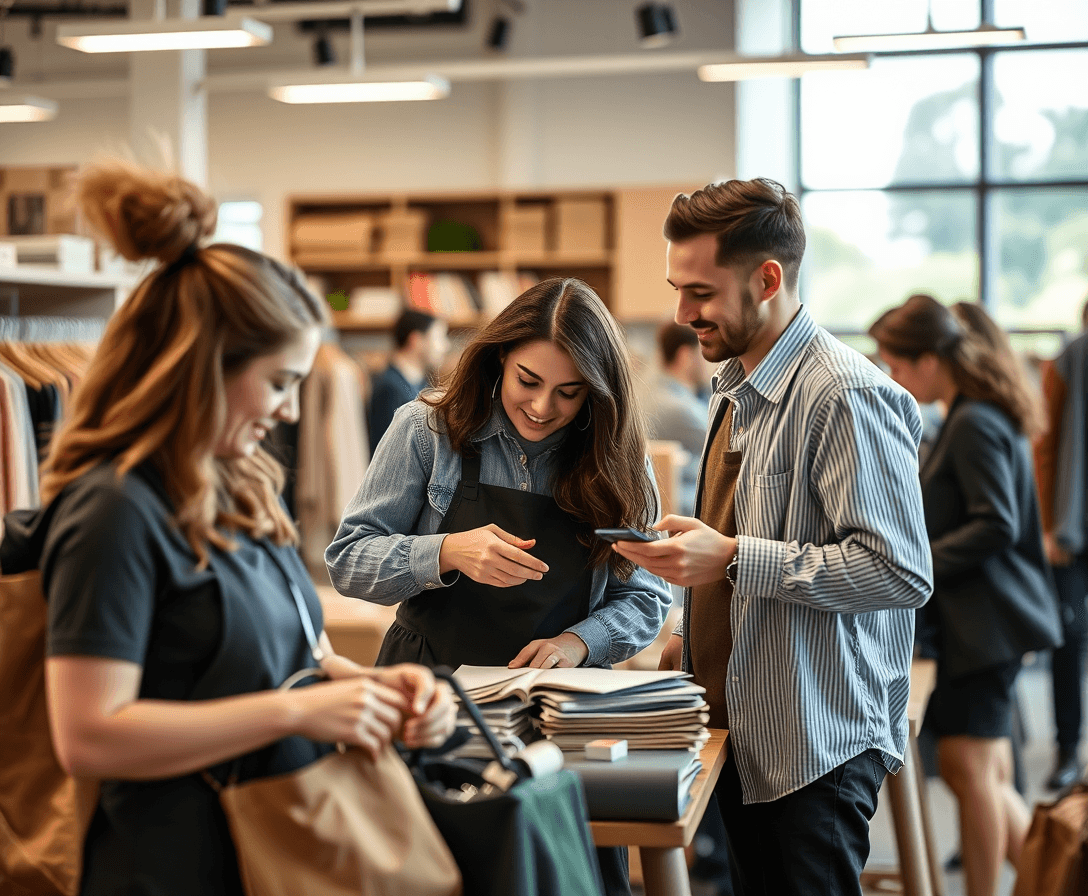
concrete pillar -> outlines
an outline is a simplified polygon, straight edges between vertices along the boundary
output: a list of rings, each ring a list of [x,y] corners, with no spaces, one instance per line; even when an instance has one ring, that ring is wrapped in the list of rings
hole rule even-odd
[[[138,158],[160,166],[165,161],[171,164],[186,178],[203,187],[207,187],[208,169],[207,92],[199,86],[206,73],[205,50],[136,52],[130,55],[130,96],[129,141]],[[130,0],[130,17],[134,19],[154,19],[156,0]],[[201,0],[179,0],[180,10],[169,13],[170,17],[196,18],[201,12]],[[159,145],[165,146],[169,155],[163,160]]]

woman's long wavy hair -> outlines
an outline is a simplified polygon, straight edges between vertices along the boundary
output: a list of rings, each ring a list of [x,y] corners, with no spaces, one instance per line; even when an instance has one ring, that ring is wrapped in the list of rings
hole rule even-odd
[[[216,204],[201,189],[179,177],[117,160],[94,164],[78,180],[77,199],[90,224],[130,260],[157,259],[160,264],[113,315],[85,377],[73,394],[69,418],[56,435],[43,471],[42,500],[51,501],[66,485],[100,464],[112,461],[120,477],[147,460],[159,471],[172,502],[176,522],[203,567],[208,561],[208,544],[227,551],[235,545],[229,533],[242,531],[256,538],[267,536],[280,544],[297,541],[297,531],[278,500],[285,478],[281,467],[262,447],[245,459],[217,459],[213,452],[226,418],[225,382],[257,357],[277,352],[309,328],[326,323],[325,306],[307,290],[299,275],[265,255],[231,244],[199,245],[215,230]]]
[[[933,353],[946,365],[959,393],[968,398],[990,402],[1002,408],[1022,434],[1033,437],[1044,431],[1046,424],[1041,403],[1020,360],[1005,333],[979,304],[963,302],[947,307],[928,294],[911,295],[903,305],[885,312],[870,328],[869,333],[883,350],[893,355],[916,361],[924,354]]]
[[[558,505],[587,528],[578,538],[590,550],[593,567],[609,561],[619,576],[628,578],[635,567],[594,536],[588,529],[625,526],[647,529],[656,519],[659,509],[645,465],[646,425],[634,388],[630,358],[622,332],[597,294],[581,280],[552,278],[528,289],[492,320],[465,348],[453,373],[437,392],[422,399],[434,408],[454,450],[466,457],[477,450],[470,440],[490,418],[505,355],[523,345],[538,341],[549,341],[568,354],[588,387],[585,410],[578,413],[559,449],[558,471],[551,488]]]

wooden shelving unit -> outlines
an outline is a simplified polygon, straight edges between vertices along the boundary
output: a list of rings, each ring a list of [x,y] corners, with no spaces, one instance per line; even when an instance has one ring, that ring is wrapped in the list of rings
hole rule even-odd
[[[539,277],[576,276],[590,284],[621,321],[653,321],[671,318],[674,298],[664,278],[664,242],[660,229],[672,197],[684,187],[643,188],[312,195],[290,195],[286,202],[288,255],[305,273],[321,278],[327,293],[342,292],[349,296],[360,287],[391,289],[407,296],[412,273],[453,274],[466,278],[476,288],[487,271],[514,277],[525,272]],[[476,248],[464,251],[427,251],[427,232],[436,222],[452,222],[470,227],[479,240]],[[387,332],[393,315],[359,313],[357,309],[334,312],[334,324],[342,330],[355,333]],[[386,222],[414,219],[419,228],[413,241],[387,245]],[[334,233],[337,220],[344,223],[343,240],[326,244],[296,238],[299,231],[316,224],[319,232]],[[450,324],[461,329],[478,326],[488,318],[488,311],[453,314]]]
[[[0,314],[19,316],[61,315],[75,317],[108,318],[123,301],[135,283],[134,277],[97,272],[73,273],[45,266],[19,265],[11,268],[0,268]]]

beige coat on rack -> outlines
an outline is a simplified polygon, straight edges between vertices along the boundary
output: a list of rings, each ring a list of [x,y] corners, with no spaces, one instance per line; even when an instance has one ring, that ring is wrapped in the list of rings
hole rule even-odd
[[[298,442],[298,467],[295,497],[302,541],[301,553],[310,571],[325,570],[324,551],[335,535],[343,510],[354,495],[369,463],[370,451],[363,414],[366,374],[342,349],[326,342],[320,347],[311,373],[302,387]]]

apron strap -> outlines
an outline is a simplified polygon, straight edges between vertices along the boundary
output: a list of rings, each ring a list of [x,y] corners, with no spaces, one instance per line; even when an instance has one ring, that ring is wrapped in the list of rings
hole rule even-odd
[[[462,499],[474,501],[478,499],[481,467],[481,456],[479,452],[473,457],[462,457]]]

